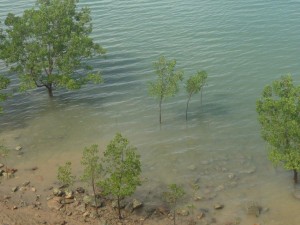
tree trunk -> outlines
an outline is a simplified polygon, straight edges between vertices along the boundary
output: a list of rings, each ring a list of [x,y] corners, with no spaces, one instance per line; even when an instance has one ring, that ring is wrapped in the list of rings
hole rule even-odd
[[[97,199],[96,195],[95,186],[94,178],[92,178],[92,187],[94,196],[95,208],[96,214],[98,217],[98,210]]]
[[[294,183],[297,184],[298,182],[298,175],[297,170],[294,169],[293,171],[294,173]]]
[[[159,104],[159,122],[161,125],[162,121],[161,110],[162,99],[161,97]]]
[[[188,110],[189,102],[191,98],[191,95],[189,95],[189,96],[186,107],[186,122],[188,118]]]
[[[48,84],[47,86],[46,84],[46,87],[48,91],[48,95],[51,99],[53,96],[53,89],[52,84]]]
[[[119,196],[117,197],[118,209],[119,219],[122,219],[120,205],[120,197]]]

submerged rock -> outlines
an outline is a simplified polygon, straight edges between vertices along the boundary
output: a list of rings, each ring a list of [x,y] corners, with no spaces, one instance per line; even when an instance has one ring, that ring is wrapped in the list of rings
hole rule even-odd
[[[250,201],[246,203],[245,208],[247,214],[250,215],[254,216],[259,217],[262,208],[261,207],[257,202],[253,201]]]

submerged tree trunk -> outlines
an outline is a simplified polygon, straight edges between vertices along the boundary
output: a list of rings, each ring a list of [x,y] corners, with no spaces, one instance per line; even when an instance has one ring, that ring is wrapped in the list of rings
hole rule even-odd
[[[161,97],[159,104],[159,121],[160,125],[162,122],[161,109],[162,102],[162,98]]]
[[[189,96],[186,107],[186,122],[188,118],[188,110],[189,102],[191,98],[191,95],[189,95]]]
[[[46,87],[48,91],[48,95],[51,99],[53,96],[53,85],[52,84],[48,84],[47,86],[46,84]]]
[[[294,183],[297,184],[298,182],[298,174],[297,170],[294,169],[293,171],[294,175]]]

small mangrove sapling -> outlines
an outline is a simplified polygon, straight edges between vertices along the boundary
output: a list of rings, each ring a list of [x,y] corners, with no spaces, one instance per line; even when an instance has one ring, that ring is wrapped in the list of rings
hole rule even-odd
[[[96,192],[96,183],[98,182],[102,175],[102,165],[100,161],[99,154],[98,145],[93,145],[88,148],[87,146],[84,150],[83,155],[81,161],[81,163],[84,168],[83,174],[81,178],[81,180],[92,186],[93,196],[94,194],[94,201],[97,215],[98,213],[97,207],[98,208]]]
[[[141,167],[140,156],[136,152],[137,149],[129,144],[129,141],[125,138],[119,133],[117,133],[114,138],[109,144],[106,149],[104,153],[104,169],[106,173],[106,178],[98,184],[103,188],[105,195],[110,195],[116,198],[117,202],[119,219],[122,219],[120,203],[121,199],[122,199],[133,194],[138,186],[141,184],[140,175],[141,171]]]
[[[195,75],[190,77],[186,82],[186,91],[188,94],[188,98],[186,106],[186,121],[188,118],[188,108],[190,100],[193,94],[196,94],[201,91],[201,104],[202,102],[202,89],[206,81],[207,77],[207,73],[204,71],[198,71]]]
[[[185,193],[184,189],[176,184],[170,184],[168,187],[168,191],[166,192],[164,192],[164,198],[170,205],[173,210],[173,224],[176,225],[176,212],[178,200],[182,198],[185,194]]]
[[[164,56],[161,56],[157,62],[154,62],[154,66],[155,72],[157,75],[157,80],[154,82],[150,82],[149,85],[148,91],[150,96],[153,96],[158,98],[159,102],[159,122],[161,125],[162,121],[161,114],[162,104],[163,100],[168,97],[174,96],[179,90],[179,86],[178,82],[183,80],[183,71],[175,71],[176,61],[177,60],[172,60],[168,61]]]
[[[72,174],[71,162],[66,162],[64,166],[60,166],[58,167],[58,171],[57,178],[60,183],[63,187],[68,188],[72,186],[74,184],[75,180],[76,177],[73,175]]]

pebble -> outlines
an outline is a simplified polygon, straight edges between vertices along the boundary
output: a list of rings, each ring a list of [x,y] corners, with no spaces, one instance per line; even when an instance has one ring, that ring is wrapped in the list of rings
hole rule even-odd
[[[22,148],[22,146],[17,146],[15,149],[16,151],[20,151]]]
[[[138,199],[133,199],[132,203],[133,209],[135,209],[139,208],[143,206],[143,203],[137,200]]]
[[[32,192],[36,192],[36,188],[34,187],[32,187],[31,190]]]
[[[183,216],[188,216],[189,215],[189,211],[185,209],[180,209],[182,210],[177,210],[177,214]]]
[[[23,183],[22,186],[25,187],[29,185],[30,183],[30,181],[27,181]]]
[[[85,204],[83,204],[79,205],[77,208],[76,206],[76,210],[83,213],[86,212],[86,208]]]
[[[65,199],[73,199],[74,197],[74,195],[72,191],[67,191],[65,192],[66,196],[65,194]]]
[[[228,173],[228,178],[231,179],[235,178],[235,174],[231,173],[229,175]]]
[[[47,205],[50,209],[59,210],[62,206],[60,203],[61,198],[59,197],[55,197],[47,201]]]
[[[16,192],[19,188],[17,185],[15,188],[14,186],[11,190],[12,192]]]
[[[219,203],[218,203],[214,205],[214,209],[219,210],[224,208],[224,205]]]
[[[0,168],[4,167],[4,164],[0,163]]]
[[[192,165],[188,166],[188,169],[192,171],[193,171],[197,168],[196,167],[195,165]]]

